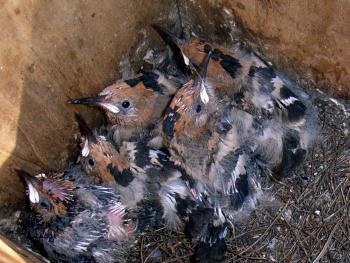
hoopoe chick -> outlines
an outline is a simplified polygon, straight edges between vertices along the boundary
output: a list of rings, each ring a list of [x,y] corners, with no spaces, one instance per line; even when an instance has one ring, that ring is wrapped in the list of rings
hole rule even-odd
[[[213,192],[221,192],[225,194],[230,192],[230,188],[234,188],[237,182],[230,182],[231,179],[237,180],[240,170],[248,170],[243,168],[254,161],[249,155],[254,153],[256,146],[254,141],[250,142],[249,138],[260,132],[258,125],[249,114],[234,108],[223,111],[218,107],[210,85],[205,84],[205,78],[206,66],[210,59],[211,51],[202,66],[200,75],[195,77],[187,83],[178,91],[166,112],[163,123],[163,132],[165,140],[171,154],[171,159],[185,170],[205,191],[209,189]],[[233,173],[237,173],[234,177],[228,176]]]
[[[172,229],[179,230],[184,230],[196,241],[207,240],[204,244],[212,246],[212,251],[220,251],[225,248],[224,235],[227,231],[227,224],[223,220],[223,215],[207,205],[204,199],[197,198],[196,194],[190,190],[195,181],[181,169],[173,164],[165,153],[151,148],[141,141],[124,142],[118,147],[114,146],[112,142],[105,138],[97,135],[95,131],[90,131],[81,116],[77,115],[77,119],[82,133],[82,153],[80,159],[82,169],[86,171],[88,177],[98,181],[103,185],[107,184],[121,194],[121,198],[137,215],[138,224],[136,229],[140,232],[158,226],[162,224]],[[205,257],[214,260],[221,257],[222,253],[218,257],[215,252],[213,257]],[[88,139],[94,135],[96,139]],[[221,222],[215,224],[212,222]]]
[[[177,230],[184,228],[181,216],[177,206],[178,200],[181,200],[183,211],[194,204],[191,200],[191,194],[186,184],[186,181],[182,180],[184,176],[180,170],[168,160],[167,155],[161,151],[150,148],[142,141],[124,142],[119,145],[115,145],[112,141],[102,136],[91,130],[81,116],[78,113],[76,116],[80,129],[82,137],[82,149],[80,159],[81,167],[86,173],[88,178],[96,183],[113,187],[121,196],[121,200],[129,207],[133,208],[141,219],[144,225],[138,225],[138,229],[145,229],[162,224]]]
[[[260,173],[260,168],[254,157],[250,153],[249,147],[244,140],[252,125],[252,120],[246,120],[249,114],[238,110],[233,115],[229,110],[228,114],[219,106],[210,85],[205,82],[205,74],[210,58],[211,52],[209,52],[201,68],[200,73],[187,83],[177,92],[166,113],[163,123],[163,130],[165,142],[171,154],[171,160],[182,167],[196,182],[191,189],[197,200],[207,199],[208,206],[214,209],[216,216],[212,223],[208,225],[207,231],[202,236],[202,241],[196,257],[206,263],[209,258],[216,261],[220,251],[224,251],[226,246],[224,238],[228,230],[227,222],[236,221],[255,207],[257,197],[262,190],[259,183]]]
[[[129,215],[128,210],[120,200],[120,197],[110,188],[93,185],[80,185],[68,180],[65,180],[55,174],[40,174],[32,176],[23,170],[19,170],[18,173],[24,180],[26,184],[28,197],[33,215],[31,221],[30,233],[31,237],[42,245],[50,260],[62,262],[96,262],[100,263],[121,262],[125,262],[129,247],[134,243],[134,237],[135,223]]]
[[[230,49],[201,40],[195,37],[185,40],[178,38],[168,31],[157,27],[156,28],[162,35],[162,36],[176,44],[181,51],[185,61],[193,63],[197,66],[201,65],[210,50],[212,53],[212,58],[209,63],[207,75],[208,82],[211,83],[217,97],[221,100],[231,103],[236,107],[245,111],[253,115],[263,123],[265,127],[271,124],[277,125],[281,131],[274,128],[277,134],[270,134],[274,137],[282,135],[283,139],[283,165],[277,163],[278,171],[283,177],[286,176],[304,160],[307,151],[313,144],[317,135],[318,127],[317,115],[315,110],[310,101],[310,97],[295,84],[289,80],[271,66],[255,53],[241,44],[237,44],[235,48]],[[269,140],[265,141],[268,145]]]
[[[207,80],[212,83],[217,95],[222,97],[227,96],[233,100],[241,102],[241,106],[250,110],[248,106],[254,107],[256,111],[260,111],[267,114],[282,114],[291,125],[295,125],[303,121],[305,114],[306,106],[292,89],[296,88],[284,82],[275,69],[253,52],[241,44],[237,44],[235,48],[231,49],[213,44],[197,38],[192,37],[186,41],[178,38],[165,29],[157,28],[160,31],[175,43],[181,51],[184,59],[187,64],[190,62],[198,67],[202,64],[208,52],[212,51],[212,58],[208,65]],[[308,96],[303,92],[303,96]]]
[[[113,138],[116,143],[126,140],[137,138],[141,136],[146,137],[150,135],[156,138],[159,133],[157,128],[160,120],[173,95],[176,91],[178,87],[177,82],[166,77],[158,71],[152,72],[144,72],[134,78],[126,80],[119,80],[115,83],[107,87],[96,97],[90,97],[70,100],[70,104],[81,104],[99,107],[105,112],[108,123],[111,127],[114,134]]]

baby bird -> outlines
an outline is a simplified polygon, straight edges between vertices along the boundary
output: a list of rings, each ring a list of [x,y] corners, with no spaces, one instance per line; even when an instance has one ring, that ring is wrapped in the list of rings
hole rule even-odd
[[[253,129],[254,119],[247,113],[235,108],[230,109],[219,107],[210,84],[206,84],[205,75],[212,51],[209,51],[199,73],[177,92],[166,113],[163,123],[163,130],[165,142],[171,154],[171,160],[184,169],[195,181],[191,189],[195,196],[196,200],[206,200],[207,206],[213,208],[216,215],[210,225],[208,225],[207,232],[202,235],[202,243],[197,254],[198,259],[210,258],[214,260],[219,255],[223,256],[226,246],[224,238],[228,231],[228,224],[241,218],[254,208],[258,197],[261,193],[260,180],[261,169],[252,152],[248,138],[255,134],[257,129]],[[215,239],[209,238],[214,234],[219,237]]]
[[[228,176],[234,172],[228,169],[241,169],[252,162],[251,158],[248,154],[253,154],[256,142],[249,139],[260,133],[260,126],[250,114],[233,107],[231,109],[219,107],[210,84],[205,84],[205,73],[212,53],[209,52],[202,66],[201,71],[198,75],[187,83],[177,92],[166,113],[163,123],[163,133],[171,154],[171,158],[174,162],[182,167],[195,180],[204,184],[201,188],[211,187],[217,191],[230,192],[229,188],[234,186],[235,183],[228,184],[223,182],[228,179],[233,179]],[[236,178],[240,173],[236,170]]]
[[[124,142],[118,145],[114,144],[111,140],[90,129],[80,114],[76,114],[76,118],[81,132],[82,140],[82,147],[80,159],[80,163],[87,176],[87,180],[102,185],[111,187],[120,194],[122,202],[131,208],[135,209],[139,217],[143,217],[144,226],[138,225],[138,229],[147,229],[159,225],[163,223],[170,228],[179,230],[183,228],[183,223],[177,205],[177,200],[181,198],[182,204],[182,212],[186,213],[188,207],[193,205],[190,192],[186,182],[182,179],[185,175],[174,165],[169,161],[167,155],[159,150],[156,150],[149,147],[142,141]]]
[[[181,168],[173,164],[165,153],[151,148],[141,141],[135,142],[124,142],[118,146],[114,146],[112,142],[89,128],[81,116],[77,113],[76,117],[82,134],[82,149],[80,162],[89,179],[97,183],[113,187],[121,196],[121,200],[136,212],[139,224],[136,229],[143,231],[163,224],[172,229],[185,231],[195,242],[199,242],[199,253],[197,258],[202,262],[211,262],[221,260],[224,254],[222,251],[227,249],[224,238],[228,230],[228,225],[220,209],[215,209],[207,204],[206,197],[198,194],[191,190],[195,183],[192,177],[188,176]],[[210,247],[210,253],[206,250]]]
[[[33,213],[31,221],[30,236],[40,243],[50,259],[62,262],[96,262],[100,263],[121,262],[125,262],[128,249],[134,242],[133,236],[135,227],[135,223],[129,215],[127,207],[121,202],[120,198],[111,188],[93,185],[80,185],[68,180],[63,179],[56,174],[40,174],[32,176],[23,170],[18,170],[19,175],[23,178],[26,184],[31,209]]]
[[[208,65],[207,79],[219,100],[228,102],[254,116],[269,129],[270,137],[281,137],[280,148],[276,151],[283,159],[273,160],[276,169],[283,178],[304,161],[307,150],[311,147],[317,135],[318,125],[316,112],[310,101],[310,97],[295,84],[289,80],[271,66],[255,53],[241,44],[237,44],[235,48],[230,49],[203,41],[195,37],[185,40],[178,38],[167,30],[157,27],[155,28],[165,39],[174,42],[182,53],[185,62],[192,63],[197,67],[202,64],[208,52],[212,51],[212,58]],[[268,125],[276,125],[273,129]],[[266,144],[270,143],[268,138]]]
[[[99,107],[105,112],[108,122],[111,126],[113,133],[113,139],[117,144],[124,140],[130,140],[141,137],[149,137],[154,138],[154,145],[162,145],[157,140],[157,136],[161,128],[157,129],[160,120],[173,95],[176,91],[178,87],[178,82],[166,77],[161,73],[157,71],[152,72],[144,72],[134,78],[126,80],[119,80],[114,84],[107,87],[96,97],[90,97],[70,100],[70,104],[81,104]]]

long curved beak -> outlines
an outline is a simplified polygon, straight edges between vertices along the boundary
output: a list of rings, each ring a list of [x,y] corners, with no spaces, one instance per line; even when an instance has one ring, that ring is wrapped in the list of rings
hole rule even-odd
[[[189,66],[191,70],[192,76],[193,77],[202,81],[205,82],[206,77],[207,73],[208,65],[210,61],[212,55],[212,51],[209,51],[206,56],[204,62],[199,66],[201,67],[196,67],[194,64],[190,63]]]
[[[205,83],[206,79],[207,70],[210,59],[212,55],[212,51],[209,51],[206,57],[199,70],[199,75],[201,91],[200,92],[200,97],[203,103],[206,104],[209,102],[209,96],[207,91],[207,87]]]
[[[152,25],[152,26],[162,38],[167,44],[170,44],[171,43],[176,45],[179,49],[185,42],[185,40],[178,37],[174,34],[168,30],[161,27],[157,25]],[[169,40],[171,42],[169,43]]]
[[[208,54],[207,54],[205,59],[200,68],[200,72],[199,73],[202,80],[205,81],[206,76],[207,72],[208,65],[210,61],[212,55],[212,51],[209,51]]]
[[[176,35],[168,30],[161,27],[157,25],[151,25],[160,36],[166,44],[170,47],[174,54],[174,59],[181,71],[187,75],[190,74],[190,61],[188,57],[182,52],[182,49],[186,42],[186,40],[176,36]]]
[[[34,176],[33,176],[26,171],[22,169],[17,169],[17,168],[15,169],[19,176],[24,179],[26,183],[33,183],[37,181],[38,179]]]
[[[86,122],[82,116],[79,112],[75,112],[75,117],[77,122],[79,126],[79,131],[80,129],[81,136],[83,136],[89,140],[90,140],[96,143],[97,139],[93,131],[89,127]]]
[[[70,100],[69,103],[74,104],[81,104],[85,105],[98,106],[99,104],[104,102],[104,96],[98,96],[94,97],[87,97],[75,99]]]
[[[105,110],[116,114],[120,112],[120,109],[116,106],[108,101],[106,98],[106,96],[97,96],[95,97],[87,97],[83,98],[73,99],[68,102],[71,104],[79,104],[93,106],[99,107]]]

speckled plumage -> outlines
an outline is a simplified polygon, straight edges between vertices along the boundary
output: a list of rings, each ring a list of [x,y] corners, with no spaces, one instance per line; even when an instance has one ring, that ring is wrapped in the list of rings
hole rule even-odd
[[[236,118],[232,118],[227,122],[230,115],[220,118],[219,111],[214,110],[205,112],[206,105],[202,105],[203,112],[192,114],[193,109],[186,108],[182,111],[178,108],[177,113],[181,116],[175,121],[173,131],[171,135],[165,133],[165,139],[171,154],[171,158],[175,163],[183,168],[195,181],[197,194],[198,199],[201,194],[205,195],[210,199],[213,204],[218,204],[221,208],[227,207],[227,211],[232,209],[237,214],[243,204],[246,197],[261,190],[258,181],[260,175],[260,168],[256,160],[255,154],[251,148],[254,147],[254,142],[250,142],[249,138],[254,135],[253,130],[248,129],[252,126],[244,127],[248,123],[244,121],[246,113],[242,112],[242,120],[239,114],[232,114]],[[167,126],[169,121],[169,115],[166,115],[163,127]],[[198,120],[202,118],[207,120],[203,122]],[[249,168],[256,165],[256,170]],[[246,179],[247,171],[251,172]],[[182,96],[181,90],[177,96]],[[221,126],[229,125],[226,129]],[[171,112],[172,104],[168,112]],[[236,189],[237,185],[241,189]],[[195,100],[199,103],[200,99]]]
[[[183,168],[194,180],[192,191],[197,200],[204,203],[215,212],[201,235],[201,241],[196,257],[203,262],[209,262],[205,259],[217,260],[219,254],[223,257],[225,253],[219,253],[225,251],[226,246],[224,240],[229,224],[244,217],[255,207],[257,197],[261,193],[260,180],[261,169],[252,151],[253,144],[248,139],[260,132],[258,128],[253,128],[254,119],[247,113],[233,107],[220,107],[219,102],[211,86],[206,83],[204,73],[210,59],[211,51],[202,66],[200,77],[197,74],[177,92],[167,111],[163,121],[163,130],[165,142],[171,154],[171,160]]]
[[[71,181],[63,179],[59,176],[55,174],[40,174],[36,176],[32,176],[24,171],[18,171],[24,179],[27,185],[27,191],[31,207],[33,214],[31,222],[30,234],[32,238],[40,243],[47,254],[49,258],[61,262],[96,262],[101,263],[120,262],[124,262],[127,255],[127,251],[134,241],[133,234],[135,227],[135,223],[130,216],[127,207],[120,201],[120,197],[110,188],[106,187],[87,184],[77,184]]]
[[[183,41],[166,30],[158,28],[165,36],[176,44],[181,51],[185,60],[189,61],[198,67],[202,64],[208,52],[212,51],[212,58],[208,64],[207,81],[212,87],[219,104],[224,106],[228,104],[249,113],[261,123],[265,134],[259,138],[263,148],[261,158],[267,152],[273,152],[271,156],[266,156],[265,161],[272,165],[278,177],[286,177],[302,163],[317,134],[318,126],[315,109],[311,104],[309,96],[299,88],[296,84],[289,80],[254,52],[242,44],[238,44],[232,49],[206,42],[195,37]],[[269,147],[272,140],[274,147]],[[264,136],[266,140],[263,142]]]
[[[82,132],[82,152],[80,158],[82,169],[86,172],[88,179],[102,185],[107,185],[115,189],[121,196],[121,200],[130,207],[134,209],[137,216],[142,217],[140,228],[145,229],[163,224],[174,229],[183,229],[183,220],[178,212],[177,201],[179,199],[183,200],[187,207],[192,206],[191,200],[192,196],[187,184],[188,180],[183,180],[186,175],[170,161],[165,153],[159,150],[150,148],[145,141],[123,142],[116,146],[112,141],[105,137],[100,136],[94,131],[88,129],[85,122],[80,115],[76,115]]]

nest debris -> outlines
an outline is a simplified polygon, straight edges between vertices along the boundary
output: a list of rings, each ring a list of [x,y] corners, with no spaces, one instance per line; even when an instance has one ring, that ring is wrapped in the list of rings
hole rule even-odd
[[[349,135],[350,110],[341,104],[336,104],[334,100],[319,92],[311,92],[314,105],[318,108],[321,127],[319,138],[310,152],[304,165],[289,179],[277,182],[265,177],[263,184],[266,191],[274,201],[268,200],[264,204],[260,204],[247,221],[235,225],[233,234],[228,240],[227,262],[346,262],[350,262],[349,254],[350,248],[350,143]],[[194,244],[189,241],[183,233],[178,233],[165,228],[161,228],[147,233],[141,236],[136,249],[130,259],[131,262],[155,262],[178,263],[189,262],[195,251]]]

